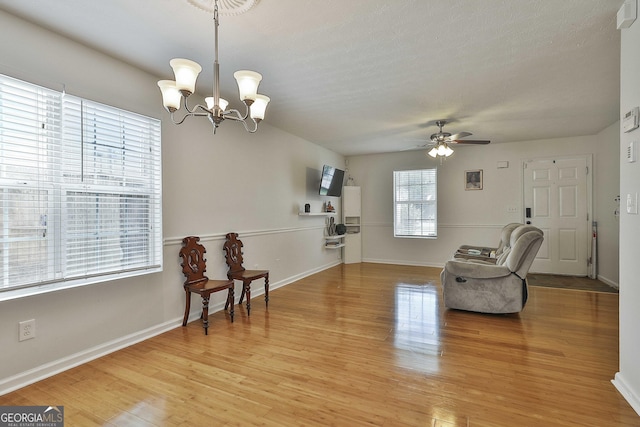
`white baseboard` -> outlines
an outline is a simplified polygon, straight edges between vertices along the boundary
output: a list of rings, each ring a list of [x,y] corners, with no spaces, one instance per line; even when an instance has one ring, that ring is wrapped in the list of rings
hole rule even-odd
[[[37,367],[8,378],[0,379],[0,396],[34,383],[119,350],[181,326],[183,318],[180,317],[102,344]],[[334,266],[338,265],[342,262],[338,260],[333,262],[293,276],[281,281],[270,284],[270,291],[281,287]],[[189,315],[189,322],[199,319],[201,311],[200,307],[196,307]],[[210,307],[210,314],[224,309],[224,301]],[[252,299],[256,296],[264,294],[264,287],[256,287],[256,291],[252,293]]]
[[[615,378],[611,381],[616,388],[625,399],[636,412],[640,417],[640,398],[633,390],[624,379],[624,378],[620,372],[615,374]]]
[[[425,263],[421,262],[409,262],[402,260],[388,260],[382,259],[362,258],[362,262],[398,265],[416,266],[429,267],[440,268],[444,268],[444,264]]]
[[[614,282],[603,276],[599,275],[597,275],[597,279],[601,281],[614,288],[619,290],[619,283]]]
[[[116,339],[43,365],[37,367],[13,376],[0,380],[0,396],[75,367],[137,343],[175,328],[182,325],[182,318],[171,320],[155,326]]]

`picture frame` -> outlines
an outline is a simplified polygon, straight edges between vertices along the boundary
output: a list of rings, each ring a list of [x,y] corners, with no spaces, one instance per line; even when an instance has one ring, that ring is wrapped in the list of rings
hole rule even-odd
[[[464,173],[464,185],[466,191],[473,190],[483,190],[483,169],[478,169],[476,170],[466,170]]]

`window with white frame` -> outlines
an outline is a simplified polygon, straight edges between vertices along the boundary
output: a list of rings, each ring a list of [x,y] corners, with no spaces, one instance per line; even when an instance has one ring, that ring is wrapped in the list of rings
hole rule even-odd
[[[437,238],[437,169],[423,169],[420,170],[394,171],[394,237]]]
[[[161,270],[162,262],[160,121],[0,75],[0,299],[24,295],[42,290],[56,289]]]

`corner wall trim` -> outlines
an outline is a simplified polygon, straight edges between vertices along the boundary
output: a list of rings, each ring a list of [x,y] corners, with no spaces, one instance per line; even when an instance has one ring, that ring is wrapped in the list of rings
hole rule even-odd
[[[597,279],[601,281],[614,288],[619,290],[619,283],[613,281],[601,275],[597,275]]]
[[[630,405],[636,412],[640,417],[640,399],[627,384],[621,372],[617,372],[613,380],[611,381],[615,387]]]

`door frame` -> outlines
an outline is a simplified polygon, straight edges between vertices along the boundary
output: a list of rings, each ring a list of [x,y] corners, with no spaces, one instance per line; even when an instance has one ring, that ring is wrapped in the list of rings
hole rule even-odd
[[[539,161],[563,159],[585,159],[588,170],[586,176],[587,213],[586,249],[587,259],[587,276],[592,277],[594,270],[592,248],[592,237],[594,217],[593,216],[593,177],[594,173],[593,164],[593,154],[587,154],[566,155],[550,156],[544,156],[521,159],[520,169],[521,191],[521,198],[520,202],[521,208],[521,220],[523,224],[526,223],[525,212],[525,163],[533,161]]]

